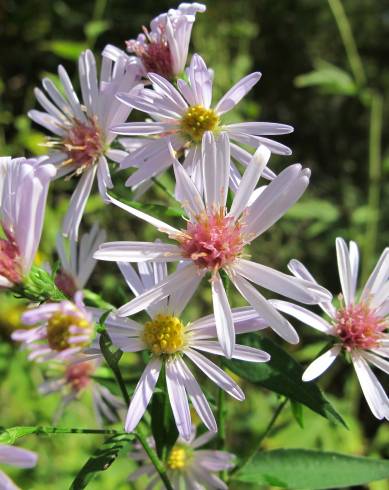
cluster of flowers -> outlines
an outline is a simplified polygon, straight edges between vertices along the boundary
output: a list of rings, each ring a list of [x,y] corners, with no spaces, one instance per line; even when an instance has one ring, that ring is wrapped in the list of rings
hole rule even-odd
[[[245,397],[239,385],[206,356],[210,354],[252,362],[267,362],[271,357],[264,351],[236,343],[235,335],[269,327],[287,342],[298,344],[299,336],[282,312],[331,337],[332,346],[306,369],[303,380],[310,381],[325,371],[342,352],[351,359],[367,401],[375,417],[389,419],[389,400],[369,364],[389,374],[389,341],[387,316],[389,312],[389,248],[384,251],[361,294],[357,297],[358,247],[353,241],[348,245],[339,237],[335,243],[342,294],[334,307],[331,294],[319,284],[299,261],[289,262],[290,275],[250,260],[249,244],[276,223],[301,196],[309,184],[310,170],[294,163],[277,175],[267,167],[271,154],[290,155],[290,149],[267,136],[287,134],[294,130],[288,125],[264,122],[224,123],[224,116],[231,111],[261,78],[260,72],[249,74],[233,86],[215,105],[212,101],[213,72],[196,53],[186,68],[191,31],[197,13],[205,10],[204,4],[184,4],[156,17],[138,38],[127,42],[127,53],[109,44],[102,52],[100,77],[98,79],[95,56],[88,50],[79,57],[80,101],[65,69],[59,65],[58,72],[63,91],[59,91],[48,77],[34,93],[44,111],[30,110],[29,117],[54,135],[47,139],[48,156],[29,160],[2,158],[0,162],[1,223],[6,237],[0,241],[0,286],[12,289],[28,278],[40,240],[49,182],[65,176],[78,178],[57,244],[62,267],[56,274],[56,285],[68,299],[30,307],[23,316],[23,323],[34,327],[14,332],[13,337],[28,349],[31,361],[57,361],[63,372],[59,378],[45,382],[40,391],[65,390],[63,407],[91,385],[97,414],[113,421],[122,412],[122,402],[91,378],[101,361],[95,325],[105,311],[84,306],[82,291],[94,267],[95,259],[116,262],[135,298],[107,316],[105,323],[112,342],[124,352],[148,352],[149,360],[133,394],[125,422],[125,431],[132,432],[144,415],[161,373],[165,376],[168,396],[180,437],[169,456],[167,466],[178,489],[182,480],[190,488],[226,487],[214,473],[232,466],[232,456],[225,452],[196,450],[218,430],[209,402],[185,360],[189,360],[221,389],[240,401]],[[95,178],[103,201],[116,206],[168,236],[170,242],[105,242],[105,233],[95,227],[78,241],[79,228]],[[178,229],[113,197],[110,167],[117,165],[121,169],[134,169],[126,183],[138,198],[151,186],[157,176],[172,166],[175,178],[175,196],[186,218]],[[186,324],[181,320],[182,312],[206,276],[212,291],[213,314]],[[293,302],[266,299],[254,285],[306,305],[320,305],[328,320]],[[230,308],[225,283],[230,282],[250,306]],[[190,412],[189,400],[209,432],[195,440]],[[126,122],[133,108],[148,115],[145,122]],[[128,317],[146,309],[150,319],[144,325]],[[153,475],[153,467],[147,462],[132,476]],[[141,462],[147,457],[139,450],[132,456]],[[175,271],[168,273],[168,263],[176,263]],[[258,187],[260,177],[269,181]]]

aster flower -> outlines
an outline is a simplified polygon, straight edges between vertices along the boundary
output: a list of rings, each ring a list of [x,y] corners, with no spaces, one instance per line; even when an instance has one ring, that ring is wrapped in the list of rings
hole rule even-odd
[[[45,111],[30,110],[28,114],[31,119],[55,135],[54,137],[48,140],[47,145],[51,150],[50,161],[59,167],[58,176],[81,176],[72,197],[64,222],[64,232],[73,239],[77,239],[79,225],[96,175],[100,194],[105,197],[106,189],[112,187],[107,158],[117,163],[127,154],[123,151],[110,148],[116,136],[109,130],[111,126],[124,122],[132,109],[118,101],[115,96],[118,91],[128,91],[139,81],[138,67],[123,56],[114,63],[107,57],[103,57],[99,84],[97,78],[96,61],[91,51],[87,50],[79,56],[79,74],[83,103],[78,99],[64,66],[59,66],[58,71],[65,95],[58,90],[50,79],[45,78],[42,83],[47,95],[39,89],[35,89],[36,98]]]
[[[148,114],[152,121],[124,123],[113,127],[113,131],[119,134],[144,137],[144,145],[122,160],[121,168],[135,167],[139,168],[127,180],[127,186],[137,186],[166,170],[173,163],[167,145],[168,141],[178,153],[185,155],[184,166],[201,193],[204,185],[203,180],[204,170],[201,166],[201,155],[204,151],[203,136],[207,131],[213,132],[215,136],[225,135],[228,141],[229,151],[234,160],[246,166],[251,159],[251,153],[242,148],[242,144],[256,149],[262,144],[277,154],[291,154],[290,148],[263,136],[285,134],[294,131],[291,126],[277,123],[251,122],[228,124],[223,123],[224,116],[235,107],[260,79],[261,74],[256,72],[244,77],[226,93],[216,105],[212,107],[212,93],[213,75],[199,55],[195,54],[187,71],[188,82],[179,79],[176,88],[166,79],[155,73],[147,74],[154,90],[140,86],[126,94],[118,94],[118,98],[125,104]],[[231,187],[235,192],[240,180],[240,174],[235,165],[231,162],[229,174]],[[216,138],[218,153],[224,151],[223,138]],[[264,177],[271,179],[276,175],[268,169],[264,169]]]
[[[67,297],[73,297],[76,292],[82,290],[85,286],[96,264],[93,254],[98,248],[101,243],[106,239],[106,234],[104,230],[99,230],[98,224],[94,224],[90,232],[82,235],[78,244],[74,239],[66,240],[62,233],[57,234],[56,248],[61,262],[61,269],[57,274],[55,280],[56,285]]]
[[[60,372],[59,376],[52,377],[43,382],[39,387],[39,392],[44,395],[59,392],[63,396],[60,405],[55,414],[53,424],[57,424],[67,406],[72,402],[79,399],[88,391],[92,392],[92,397],[94,409],[98,423],[102,426],[104,418],[113,423],[119,419],[119,411],[125,408],[123,401],[112,394],[107,388],[96,381],[93,377],[99,366],[100,360],[85,360],[83,356],[75,356],[70,362],[66,362],[55,366]]]
[[[169,453],[166,464],[168,477],[172,484],[174,489],[194,489],[199,490],[210,489],[227,490],[227,486],[217,475],[218,472],[232,469],[234,466],[234,455],[225,451],[200,449],[215,437],[214,433],[207,432],[198,437],[193,429],[189,442],[179,438]],[[162,483],[159,476],[142,447],[137,442],[135,450],[129,454],[130,458],[138,462],[143,464],[129,476],[130,481],[136,481],[140,476],[146,475],[151,478],[150,482],[147,488],[152,489],[161,488]],[[151,438],[150,444],[155,448],[155,442]]]
[[[370,366],[371,365],[388,374],[389,370],[389,248],[385,249],[365,285],[360,295],[356,295],[357,286],[359,259],[359,253],[357,244],[351,240],[348,248],[343,238],[336,238],[337,261],[340,281],[342,292],[339,296],[339,306],[335,307],[332,303],[327,302],[319,304],[328,320],[302,307],[284,301],[272,301],[273,305],[278,309],[296,318],[307,325],[331,337],[334,343],[332,347],[310,364],[304,373],[303,380],[308,381],[315,379],[328,369],[340,354],[344,353],[350,358],[367,402],[374,416],[379,419],[385,418],[389,420],[389,399]],[[298,261],[291,260],[289,267],[296,277],[313,281],[314,279],[307,269]]]
[[[34,325],[38,323],[39,325],[33,328],[26,330],[21,329],[13,332],[12,337],[13,340],[22,342],[24,347],[30,351],[29,359],[41,362],[55,359],[61,361],[69,359],[90,345],[94,336],[94,325],[92,315],[86,308],[83,301],[81,292],[76,292],[73,302],[67,300],[56,303],[46,303],[34,308],[28,310],[23,314],[21,319],[23,324],[28,325]]]
[[[136,313],[191,283],[198,285],[208,271],[211,275],[212,298],[216,322],[217,335],[226,356],[231,357],[234,350],[235,337],[232,313],[220,274],[224,270],[236,288],[265,321],[283,338],[289,342],[298,343],[298,334],[285,318],[251,285],[250,281],[258,285],[303,303],[314,304],[332,297],[327,291],[312,282],[290,276],[244,258],[244,247],[268,229],[297,201],[308,185],[310,172],[297,164],[289,166],[266,187],[253,192],[271,153],[262,144],[252,159],[243,177],[230,209],[226,209],[229,172],[229,144],[227,135],[221,135],[222,151],[218,152],[212,133],[206,133],[204,137],[203,167],[204,171],[205,196],[204,200],[180,163],[175,159],[174,166],[179,200],[189,218],[185,230],[180,230],[112,198],[111,202],[132,214],[148,222],[175,240],[178,244],[134,242],[115,242],[102,244],[94,257],[101,260],[136,262],[147,262],[152,260],[164,263],[184,260],[184,266],[119,309],[119,316],[131,315]]]
[[[21,283],[30,270],[38,248],[42,231],[47,194],[50,181],[56,173],[53,165],[48,164],[44,158],[39,158],[26,160],[25,158],[12,159],[8,157],[1,157],[0,162],[0,178],[1,182],[0,191],[1,206],[0,213],[0,220],[6,239],[0,239],[0,287],[11,287],[15,284]]]
[[[147,310],[151,320],[143,324],[133,320],[120,318],[113,313],[107,318],[106,323],[112,342],[125,352],[135,352],[146,351],[151,357],[136,387],[129,407],[125,425],[126,431],[132,432],[142,417],[150,401],[162,369],[165,374],[168,394],[178,431],[183,439],[188,440],[191,435],[191,421],[188,398],[201,419],[209,430],[217,431],[216,422],[208,402],[186,361],[190,360],[212,381],[240,402],[245,398],[242,390],[223,370],[208,359],[202,352],[222,356],[222,350],[216,339],[215,317],[211,315],[184,325],[180,317],[197,284],[197,278],[193,278],[190,282],[184,284],[167,298],[152,303]],[[118,263],[129,287],[138,296],[168,276],[166,264],[155,262],[138,264],[139,275],[128,263]],[[237,333],[256,331],[267,326],[266,322],[260,318],[254,309],[245,307],[233,309],[231,314]],[[266,362],[271,358],[267,353],[261,350],[236,344],[231,357],[251,362]],[[103,312],[94,309],[95,318],[99,318]]]
[[[34,452],[25,449],[7,445],[0,444],[0,463],[12,466],[23,468],[32,468],[36,465],[38,457]],[[0,470],[0,489],[5,490],[20,490],[19,488],[5,473]]]
[[[136,40],[133,39],[126,42],[127,51],[134,54],[141,63],[142,71],[145,76],[149,72],[156,73],[168,79],[172,80],[184,70],[188,54],[189,44],[193,25],[195,18],[197,12],[204,12],[206,8],[205,4],[195,3],[182,3],[175,9],[171,9],[166,13],[160,14],[151,21],[149,31],[143,26],[143,33],[139,34]]]

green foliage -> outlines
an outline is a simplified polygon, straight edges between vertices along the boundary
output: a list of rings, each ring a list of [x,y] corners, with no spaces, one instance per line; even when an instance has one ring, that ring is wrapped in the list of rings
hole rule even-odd
[[[313,490],[341,488],[364,484],[373,481],[389,478],[389,461],[360,457],[349,456],[344,454],[296,449],[282,449],[258,454],[241,471],[234,475],[234,479],[244,482],[250,482],[261,485],[269,485],[284,488],[301,490],[306,489]]]
[[[108,470],[110,467],[120,454],[127,452],[134,438],[131,434],[125,435],[115,435],[105,441],[102,447],[100,448],[92,455],[81,469],[72,483],[69,490],[80,490],[86,488],[93,478],[95,478],[97,473]]]
[[[36,266],[32,266],[31,270],[27,277],[23,279],[23,283],[14,286],[13,291],[16,296],[27,299],[31,301],[40,303],[46,301],[60,301],[66,299],[64,295],[57,287],[54,281],[54,275],[41,268]]]
[[[314,87],[320,88],[325,94],[334,95],[339,95],[352,96],[357,94],[358,89],[351,75],[345,71],[334,65],[325,61],[320,60],[315,63],[315,70],[299,76],[295,78],[295,84],[297,88]]]
[[[287,397],[296,402],[303,404],[322,416],[327,418],[333,422],[340,423],[346,427],[345,422],[324,396],[316,384],[312,382],[306,383],[302,381],[303,368],[289,354],[268,338],[261,338],[255,334],[245,334],[240,340],[243,344],[264,350],[270,354],[271,360],[266,363],[252,363],[243,361],[229,360],[225,361],[226,366],[232,371],[239,376],[253,384],[263,387]]]

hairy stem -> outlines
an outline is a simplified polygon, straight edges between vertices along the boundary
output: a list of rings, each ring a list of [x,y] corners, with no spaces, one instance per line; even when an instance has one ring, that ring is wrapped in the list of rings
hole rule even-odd
[[[261,435],[257,441],[255,449],[233,470],[232,475],[239,471],[248,464],[261,449],[262,442],[264,441],[269,434],[273,428],[278,418],[288,401],[288,398],[285,398],[279,405],[276,409],[273,415],[266,428]]]
[[[165,486],[166,490],[174,490],[167,475],[165,466],[161,460],[159,459],[157,454],[153,448],[149,445],[146,437],[142,431],[139,430],[135,433],[134,433],[137,438],[145,451],[159,475]]]

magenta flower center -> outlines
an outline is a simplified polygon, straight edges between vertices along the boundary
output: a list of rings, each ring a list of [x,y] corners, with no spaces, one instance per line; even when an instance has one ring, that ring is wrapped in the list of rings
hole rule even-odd
[[[386,319],[381,317],[377,316],[375,310],[370,308],[365,302],[358,304],[352,304],[347,307],[338,310],[336,315],[335,326],[335,333],[341,340],[345,349],[349,351],[356,349],[370,349],[376,347],[383,332],[388,326]]]
[[[187,228],[178,239],[183,250],[183,256],[192,259],[197,266],[202,269],[205,268],[211,271],[216,271],[232,263],[242,253],[244,242],[241,231],[241,224],[234,221],[232,217],[225,217],[224,210],[206,215],[208,214],[200,215],[195,223],[188,222]]]
[[[146,29],[145,30],[146,38],[147,36],[149,43],[141,44],[136,41],[131,40],[126,43],[128,52],[135,54],[142,62],[146,72],[156,73],[170,80],[174,78],[173,65],[171,53],[169,46],[164,34],[164,27],[160,25],[160,31],[159,40],[151,39]]]
[[[87,387],[91,380],[91,376],[95,370],[93,363],[87,362],[83,362],[81,363],[73,364],[68,367],[65,375],[66,383],[70,385],[73,391],[78,392],[82,390]]]
[[[0,239],[0,275],[6,278],[11,282],[15,284],[20,283],[23,277],[20,254],[18,247],[13,237],[10,233],[6,233],[8,239]]]
[[[76,172],[78,174],[82,173],[86,168],[95,164],[103,152],[104,148],[103,140],[101,131],[96,121],[91,119],[90,118],[89,124],[84,124],[78,121],[75,121],[73,126],[68,132],[67,137],[62,141],[61,145],[63,149],[68,154],[68,158],[64,164],[74,165],[77,167]]]

